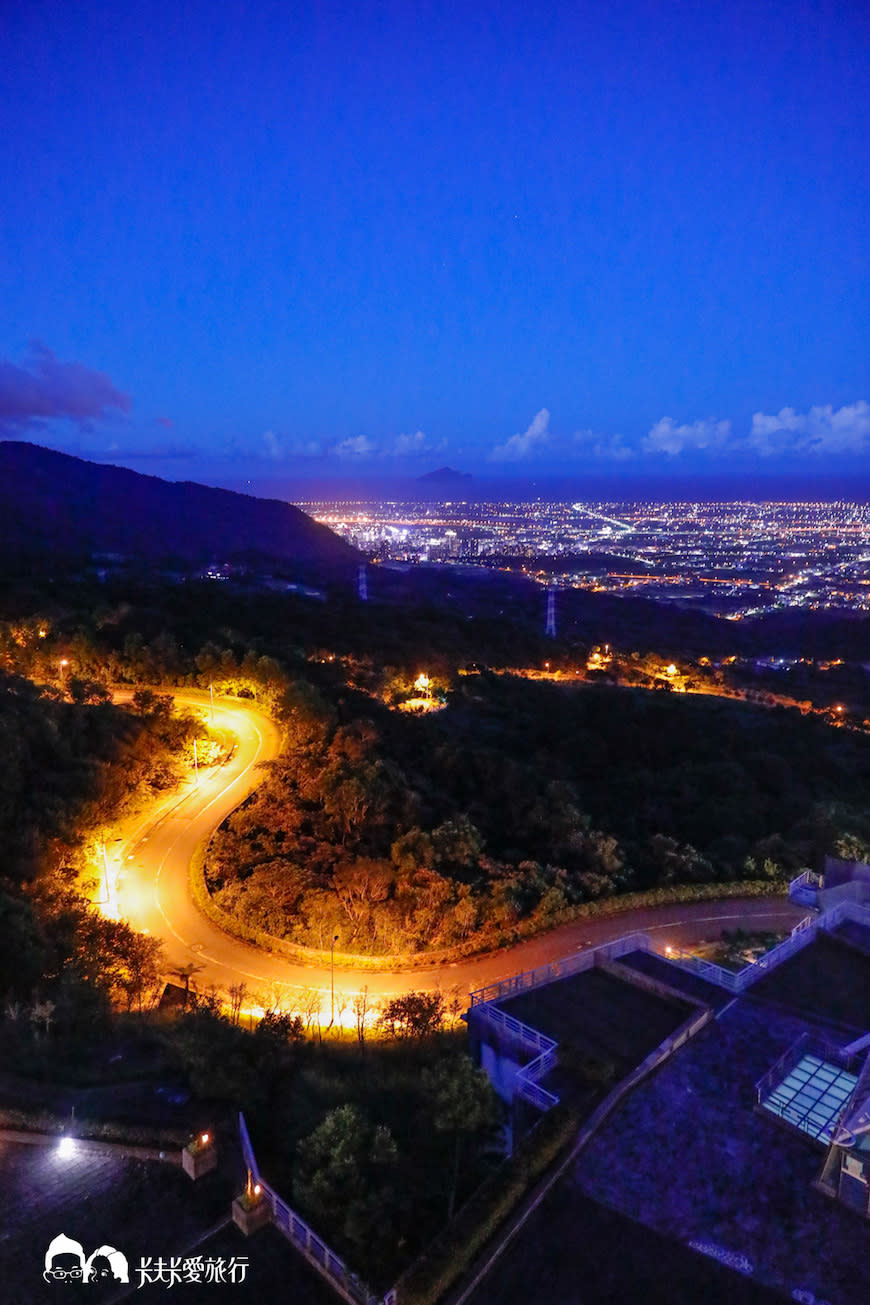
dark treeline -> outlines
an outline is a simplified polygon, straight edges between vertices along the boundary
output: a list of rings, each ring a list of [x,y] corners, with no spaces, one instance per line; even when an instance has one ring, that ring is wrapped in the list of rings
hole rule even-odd
[[[168,640],[187,659],[208,641],[243,652],[251,648],[287,662],[322,647],[336,654],[372,659],[381,665],[411,665],[435,657],[454,667],[470,661],[502,667],[541,664],[544,660],[571,661],[594,645],[611,644],[625,654],[635,651],[684,660],[702,657],[785,655],[870,661],[870,619],[829,612],[781,612],[756,621],[725,622],[705,613],[657,604],[645,599],[566,590],[557,594],[558,639],[545,639],[546,590],[523,575],[495,571],[481,576],[460,570],[413,568],[404,573],[369,567],[369,603],[359,603],[352,585],[324,582],[325,601],[246,587],[246,582],[154,584],[142,577],[110,578],[104,583],[0,582],[0,618],[19,626],[38,620],[48,621],[56,639],[78,641],[120,656],[126,637],[135,636],[158,653]]]

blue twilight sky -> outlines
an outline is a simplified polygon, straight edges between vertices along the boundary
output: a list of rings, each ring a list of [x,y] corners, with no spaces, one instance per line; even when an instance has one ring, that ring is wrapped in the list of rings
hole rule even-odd
[[[848,481],[870,469],[870,289],[869,7],[861,0],[576,0],[572,2],[236,3],[220,0],[3,0],[0,28],[0,433],[161,474],[291,495],[310,480],[412,476],[447,462],[479,477],[585,475],[620,483],[837,475]]]

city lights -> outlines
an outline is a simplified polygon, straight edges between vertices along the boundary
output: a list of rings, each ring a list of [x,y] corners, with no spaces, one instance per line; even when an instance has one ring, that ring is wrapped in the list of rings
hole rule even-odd
[[[516,568],[543,584],[686,605],[734,621],[790,608],[870,611],[870,506],[844,502],[697,502],[563,503],[536,500],[511,502],[306,502],[299,505],[376,561],[393,564],[466,565]]]

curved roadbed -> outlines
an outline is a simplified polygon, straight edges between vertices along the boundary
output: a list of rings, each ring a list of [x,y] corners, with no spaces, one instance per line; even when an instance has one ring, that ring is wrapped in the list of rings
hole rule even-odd
[[[169,973],[192,966],[192,981],[199,989],[245,983],[253,1001],[266,1006],[280,1001],[292,989],[331,989],[330,967],[293,962],[232,936],[202,914],[191,899],[189,877],[192,858],[223,820],[259,785],[258,763],[275,759],[280,753],[281,733],[275,722],[244,702],[217,698],[213,708],[213,725],[231,732],[239,742],[230,760],[213,771],[201,771],[199,784],[189,783],[169,798],[162,799],[115,844],[114,859],[119,870],[117,897],[119,913],[134,926],[164,940]],[[727,899],[636,909],[603,919],[580,919],[498,952],[448,964],[402,971],[335,968],[335,992],[355,993],[366,986],[374,1000],[410,990],[458,989],[460,994],[636,930],[647,931],[664,946],[677,947],[718,935],[722,929],[788,930],[806,914],[782,897]],[[171,693],[178,704],[210,713],[209,693],[187,689]]]

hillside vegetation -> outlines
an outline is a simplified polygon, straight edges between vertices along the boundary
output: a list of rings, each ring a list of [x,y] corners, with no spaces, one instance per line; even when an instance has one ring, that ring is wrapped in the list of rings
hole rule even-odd
[[[338,933],[343,951],[404,952],[478,939],[482,945],[507,940],[520,920],[553,918],[567,907],[643,888],[789,876],[841,844],[847,830],[859,844],[870,768],[870,740],[798,715],[715,699],[669,696],[603,687],[568,687],[486,674],[457,680],[446,711],[424,716],[405,716],[345,691],[338,703],[301,680],[290,685],[281,701],[290,730],[288,751],[244,807],[227,821],[213,842],[206,874],[218,905],[253,926],[299,943],[323,947]]]

